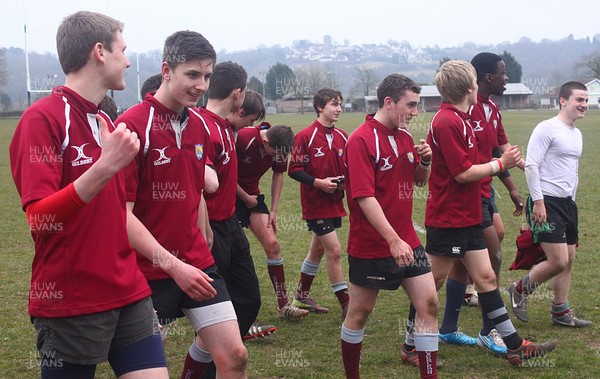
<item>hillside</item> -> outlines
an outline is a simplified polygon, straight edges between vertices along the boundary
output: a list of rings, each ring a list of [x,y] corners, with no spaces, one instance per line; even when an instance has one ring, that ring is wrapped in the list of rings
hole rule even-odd
[[[295,41],[291,47],[274,46],[270,47],[263,46],[238,52],[219,52],[218,61],[236,61],[246,68],[250,77],[263,81],[266,73],[271,66],[278,62],[286,64],[295,71],[317,69],[327,73],[331,83],[342,91],[347,99],[362,95],[352,88],[357,66],[374,68],[376,76],[380,79],[392,72],[401,72],[424,84],[431,84],[440,60],[446,57],[454,59],[469,59],[478,52],[488,51],[500,54],[504,51],[511,53],[521,65],[523,71],[522,82],[531,87],[553,87],[569,80],[589,77],[584,69],[578,66],[585,55],[600,51],[600,34],[591,39],[574,39],[572,35],[556,41],[546,40],[536,42],[524,37],[516,43],[503,43],[491,46],[479,46],[471,42],[452,47],[416,47],[405,41],[400,42],[390,41],[384,45],[337,45],[327,41],[322,45],[303,40]],[[25,58],[23,50],[18,48],[6,48],[4,69],[7,75],[7,82],[0,90],[10,97],[11,109],[22,109],[27,106],[27,98],[25,72]],[[31,52],[29,58],[32,90],[44,90],[63,83],[64,77],[56,56],[50,53],[42,54]],[[127,90],[113,94],[119,106],[126,108],[137,102],[138,76],[136,70],[138,56],[134,53],[129,55],[132,65],[126,74]],[[149,76],[159,72],[162,52],[158,49],[139,54],[139,76],[140,84]],[[33,95],[33,101],[40,95]]]

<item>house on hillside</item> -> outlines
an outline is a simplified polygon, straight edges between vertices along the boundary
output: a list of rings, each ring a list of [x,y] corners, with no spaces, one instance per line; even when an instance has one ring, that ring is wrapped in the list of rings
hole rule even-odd
[[[519,109],[532,108],[533,104],[530,99],[530,96],[534,93],[527,86],[522,83],[506,83],[506,90],[501,98],[493,96],[493,101],[504,109]],[[441,102],[441,97],[435,85],[431,85],[427,86],[422,86],[420,95],[421,101],[420,107],[422,111],[437,111]]]

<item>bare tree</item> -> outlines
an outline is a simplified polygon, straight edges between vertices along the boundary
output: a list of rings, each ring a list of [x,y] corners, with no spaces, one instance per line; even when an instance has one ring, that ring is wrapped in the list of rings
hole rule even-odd
[[[296,69],[294,72],[295,76],[301,80],[305,87],[305,91],[308,95],[312,95],[320,89],[324,87],[337,88],[337,79],[335,72],[331,71],[325,66],[317,64],[312,64]]]
[[[325,79],[324,86],[335,89],[339,89],[340,85],[340,82],[338,74],[334,70],[331,66],[328,65],[324,67],[325,71]]]
[[[364,96],[368,96],[371,90],[374,89],[379,80],[378,76],[374,68],[366,66],[359,66],[355,68],[354,86],[357,92],[360,93]]]
[[[600,51],[596,52],[583,57],[581,62],[576,65],[581,67],[585,70],[585,74],[590,76],[594,78],[600,78]]]

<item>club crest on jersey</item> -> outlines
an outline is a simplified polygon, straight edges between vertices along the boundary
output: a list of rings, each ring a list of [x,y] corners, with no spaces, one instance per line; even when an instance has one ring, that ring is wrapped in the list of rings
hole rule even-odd
[[[498,120],[493,120],[493,125],[494,129],[497,129],[498,124]]]
[[[382,159],[384,162],[384,164],[380,167],[380,171],[386,171],[392,168],[393,166],[393,165],[389,163],[389,158],[390,160],[391,156],[389,156],[386,158],[382,157]]]
[[[196,156],[198,160],[201,160],[203,156],[203,145],[201,144],[196,144],[195,146],[195,150]]]
[[[161,149],[156,148],[151,150],[157,151],[159,153],[159,157],[152,163],[156,166],[162,165],[170,163],[171,159],[172,158],[167,157],[165,152],[167,148],[171,146],[167,146]]]
[[[85,156],[84,147],[90,143],[86,143],[80,146],[70,146],[73,148],[77,151],[77,155],[78,154],[76,158],[72,160],[72,166],[74,167],[88,164],[92,163],[93,159],[93,158],[86,155]]]
[[[341,157],[343,154],[343,148],[339,148],[338,151],[338,155]]]
[[[409,161],[411,164],[414,163],[414,156],[413,152],[408,152],[407,155],[407,157]]]
[[[315,149],[316,151],[314,155],[314,157],[320,157],[326,155],[321,151],[322,147],[316,147]]]

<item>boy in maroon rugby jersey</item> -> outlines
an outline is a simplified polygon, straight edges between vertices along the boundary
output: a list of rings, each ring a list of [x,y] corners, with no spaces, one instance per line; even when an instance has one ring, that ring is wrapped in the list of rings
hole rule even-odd
[[[312,283],[318,271],[321,259],[325,254],[327,261],[327,271],[332,288],[338,299],[344,318],[348,308],[348,292],[340,260],[341,254],[341,246],[335,229],[341,227],[341,218],[346,215],[343,203],[345,185],[343,175],[344,170],[342,158],[347,140],[347,133],[335,127],[334,123],[338,120],[342,111],[341,104],[343,100],[341,92],[327,87],[315,92],[313,99],[313,105],[318,117],[313,124],[299,132],[296,136],[289,169],[289,176],[300,182],[300,190],[302,209],[302,216],[307,222],[309,231],[313,231],[309,252],[301,267],[301,275],[297,291],[292,305],[316,313],[328,313],[328,308],[320,306],[309,296]]]
[[[342,355],[347,378],[358,378],[362,344],[367,318],[374,308],[379,290],[397,290],[401,284],[417,310],[419,326],[414,334],[414,345],[409,350],[403,349],[403,359],[420,368],[422,378],[437,378],[437,353],[438,345],[437,322],[437,298],[431,269],[412,222],[413,188],[427,184],[431,166],[431,149],[424,139],[416,146],[407,128],[411,118],[418,114],[420,86],[404,75],[392,74],[385,78],[377,88],[379,108],[375,115],[368,115],[365,122],[354,131],[350,137],[344,154],[350,221],[348,244],[349,276],[351,282],[349,311],[343,324],[341,333]]]
[[[200,204],[203,189],[206,157],[205,149],[209,142],[206,121],[193,108],[208,87],[216,56],[212,45],[200,34],[190,31],[181,31],[169,36],[165,42],[162,69],[163,80],[155,94],[147,94],[143,102],[131,108],[120,117],[138,132],[142,146],[135,160],[126,168],[128,208],[131,212],[128,227],[132,244],[137,251],[176,257],[174,263],[198,274],[199,283],[190,283],[177,276],[170,277],[154,262],[141,257],[138,261],[153,291],[153,302],[162,323],[167,324],[185,315],[197,334],[188,351],[181,376],[187,378],[199,378],[213,360],[219,374],[224,377],[239,378],[246,377],[247,352],[240,338],[235,312],[223,278],[219,275],[212,255],[198,225]],[[163,334],[168,334],[168,324]]]
[[[477,140],[479,162],[490,162],[494,156],[494,149],[498,149],[500,153],[510,148],[504,129],[500,112],[498,106],[490,99],[491,95],[501,96],[505,90],[505,85],[508,79],[505,72],[506,66],[501,57],[495,54],[483,52],[476,55],[471,61],[476,71],[478,84],[477,103],[469,108],[469,113],[473,130]],[[502,355],[506,354],[506,347],[492,322],[482,309],[483,325],[478,337],[472,338],[461,332],[456,333],[458,329],[458,318],[466,287],[468,273],[460,260],[455,260],[449,273],[446,285],[446,303],[443,320],[440,329],[440,338],[448,343],[461,345],[466,344],[477,344],[497,354]],[[492,194],[492,176],[481,179],[482,224],[484,240],[496,278],[498,285],[502,258],[499,236],[496,229],[497,224],[502,222],[497,210]],[[523,201],[507,169],[498,175],[509,191],[511,198],[516,206],[515,215],[520,215],[523,210]],[[519,164],[520,169],[524,169],[525,161],[521,160]]]
[[[30,225],[35,247],[29,301],[29,314],[38,334],[37,339],[42,378],[94,378],[97,364],[108,360],[116,376],[132,378],[168,378],[166,363],[147,282],[137,266],[135,254],[129,243],[126,226],[125,185],[122,170],[135,156],[140,147],[137,135],[121,123],[116,127],[99,106],[108,89],[125,89],[124,72],[131,65],[125,53],[122,23],[105,15],[91,12],[78,12],[63,19],[57,33],[58,56],[66,78],[65,86],[56,87],[51,95],[34,103],[21,117],[10,146],[12,174]],[[180,268],[172,268],[171,274],[181,274]]]
[[[229,119],[237,130],[236,147],[239,165],[236,210],[236,214],[242,226],[250,229],[257,238],[263,247],[267,256],[267,269],[277,296],[278,308],[278,314],[279,318],[294,319],[306,316],[309,312],[291,305],[288,301],[285,285],[285,276],[279,241],[276,236],[277,230],[277,209],[283,183],[283,174],[287,171],[288,155],[294,143],[294,134],[289,126],[279,125],[271,127],[270,123],[264,122],[255,127],[246,127],[239,129],[238,125],[251,125],[258,119],[264,118],[265,111],[262,99],[259,94],[253,91],[248,91],[239,113]],[[260,179],[270,168],[273,172],[271,190],[271,211],[264,202],[265,196],[260,192],[259,185]],[[249,117],[245,121],[244,116]]]
[[[215,66],[209,89],[209,97],[206,107],[199,109],[210,132],[210,141],[205,151],[216,169],[219,181],[219,189],[213,194],[206,195],[206,199],[211,228],[214,235],[214,243],[211,249],[220,273],[224,278],[238,317],[238,325],[244,336],[255,320],[261,305],[259,285],[250,251],[249,243],[235,214],[236,193],[238,178],[238,159],[235,146],[235,130],[228,118],[239,111],[244,102],[247,74],[243,67],[233,62],[223,62]]]
[[[436,85],[444,101],[432,120],[427,140],[432,150],[432,171],[429,181],[429,195],[426,207],[425,224],[427,231],[427,253],[438,289],[442,286],[455,259],[460,259],[469,272],[479,290],[479,302],[507,346],[507,357],[512,365],[519,365],[526,359],[542,356],[555,348],[557,341],[551,341],[541,344],[523,340],[518,334],[509,317],[499,292],[494,272],[483,240],[480,180],[484,178],[519,164],[522,156],[515,145],[505,150],[500,159],[479,163],[477,143],[468,112],[469,108],[477,102],[477,92],[476,71],[470,63],[462,61],[450,61],[442,65],[435,78]]]
[[[267,269],[277,296],[278,308],[278,314],[279,318],[295,319],[306,316],[308,311],[297,308],[288,302],[285,285],[285,276],[280,244],[276,237],[277,229],[277,208],[283,183],[283,174],[287,169],[287,152],[291,151],[294,141],[294,134],[289,126],[281,125],[272,126],[264,121],[258,127],[248,127],[238,131],[237,142],[237,149],[239,161],[238,198],[236,206],[236,213],[242,225],[250,229],[262,245],[267,256]],[[270,168],[273,172],[271,190],[271,210],[267,207],[264,201],[265,194],[261,194],[258,185],[260,179]]]

